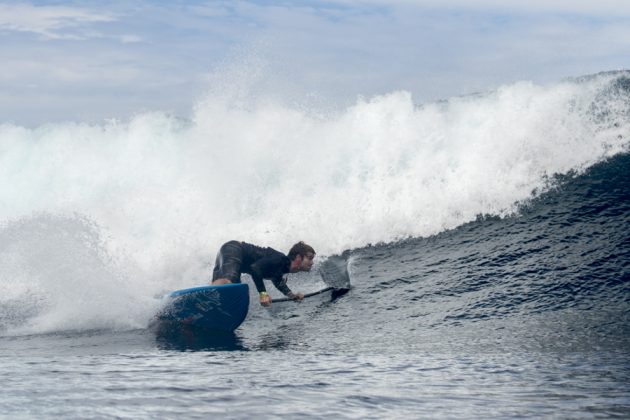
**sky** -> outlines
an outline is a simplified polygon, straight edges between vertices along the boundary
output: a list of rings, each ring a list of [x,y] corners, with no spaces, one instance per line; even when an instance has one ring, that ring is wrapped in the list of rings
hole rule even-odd
[[[360,0],[290,1],[272,0],[212,1],[6,1],[0,1],[0,122],[34,127],[61,121],[99,122],[109,119],[127,119],[144,111],[161,111],[187,118],[202,96],[231,89],[244,89],[252,94],[319,106],[347,106],[362,98],[403,90],[410,92],[417,104],[494,89],[500,85],[525,80],[548,84],[567,78],[630,67],[630,1],[624,0],[477,0]]]

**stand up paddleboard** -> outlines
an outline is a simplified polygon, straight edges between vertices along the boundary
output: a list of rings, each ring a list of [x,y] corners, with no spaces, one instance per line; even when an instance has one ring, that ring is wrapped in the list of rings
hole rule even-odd
[[[168,301],[162,311],[156,316],[156,320],[160,326],[191,327],[224,332],[232,332],[238,328],[247,316],[249,304],[249,293],[247,284],[239,283],[216,286],[211,285],[173,291],[168,297]],[[333,256],[324,261],[319,269],[319,273],[328,287],[322,290],[307,294],[303,297],[319,295],[330,291],[333,300],[350,290],[350,280],[347,268],[348,263],[347,256]],[[287,297],[273,300],[275,302],[290,301]]]
[[[210,285],[174,291],[168,296],[169,300],[165,307],[157,316],[157,320],[162,323],[170,323],[216,331],[231,332],[238,328],[247,316],[249,304],[249,294],[247,284],[240,283],[215,286]]]

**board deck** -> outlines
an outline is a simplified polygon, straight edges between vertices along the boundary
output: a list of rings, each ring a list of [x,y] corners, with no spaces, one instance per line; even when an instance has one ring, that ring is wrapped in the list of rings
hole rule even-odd
[[[157,317],[157,321],[175,323],[210,330],[232,332],[241,325],[247,315],[249,306],[249,293],[247,284],[240,283],[215,286],[211,285],[173,291],[169,296],[169,301]]]

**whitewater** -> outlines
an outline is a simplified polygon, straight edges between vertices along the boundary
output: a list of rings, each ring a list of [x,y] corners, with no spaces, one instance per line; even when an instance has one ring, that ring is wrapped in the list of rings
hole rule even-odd
[[[434,235],[485,215],[507,216],[516,212],[518,204],[547,189],[554,174],[577,172],[628,148],[628,92],[617,85],[628,79],[626,72],[596,75],[545,86],[524,82],[503,86],[496,91],[417,106],[407,91],[357,101],[356,105],[328,115],[248,96],[247,90],[213,90],[195,106],[193,118],[186,120],[162,113],[139,114],[126,122],[110,121],[102,124],[60,123],[30,129],[9,124],[0,125],[0,222],[0,278],[10,291],[0,299],[11,300],[27,295],[36,300],[58,300],[49,304],[65,307],[62,295],[77,303],[69,293],[86,294],[83,305],[109,309],[113,317],[93,326],[125,323],[132,302],[171,289],[205,282],[216,251],[224,241],[236,238],[285,250],[299,240],[309,241],[322,256],[368,245]],[[120,298],[131,301],[118,309],[109,300]],[[141,318],[131,318],[129,326],[140,326]],[[84,327],[85,320],[65,328]]]
[[[248,84],[208,89],[188,119],[162,112],[139,113],[124,121],[50,123],[32,128],[0,123],[0,326],[2,372],[13,387],[0,401],[4,414],[46,417],[77,415],[110,417],[223,415],[238,418],[250,416],[263,397],[270,416],[414,417],[625,416],[630,412],[628,349],[629,235],[630,71],[613,71],[541,85],[523,80],[494,90],[420,105],[404,90],[359,100],[347,108],[318,108],[255,93]],[[268,311],[252,302],[247,321],[227,343],[201,337],[159,338],[146,329],[168,291],[207,283],[219,245],[234,238],[284,251],[301,239],[315,247],[319,259],[344,252],[349,256],[352,291],[338,300],[280,304]],[[297,276],[290,280],[300,291],[311,292],[324,286],[312,277]],[[64,395],[54,392],[61,377]]]

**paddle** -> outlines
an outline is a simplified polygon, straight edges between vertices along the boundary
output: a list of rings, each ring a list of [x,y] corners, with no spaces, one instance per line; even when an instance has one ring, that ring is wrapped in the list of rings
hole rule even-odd
[[[324,289],[303,295],[305,298],[321,294],[332,290],[332,298],[334,299],[348,292],[351,288],[348,270],[348,255],[346,252],[345,255],[328,257],[319,267],[319,272],[324,282],[329,286]],[[274,299],[273,302],[284,302],[294,300],[289,298],[280,298],[278,299]]]
[[[326,288],[318,291],[305,294],[304,293],[304,298],[306,298],[321,294],[322,294],[331,290],[336,290],[332,287],[328,287]],[[281,298],[273,299],[272,303],[292,301],[295,300],[287,297],[283,297],[285,298]]]

